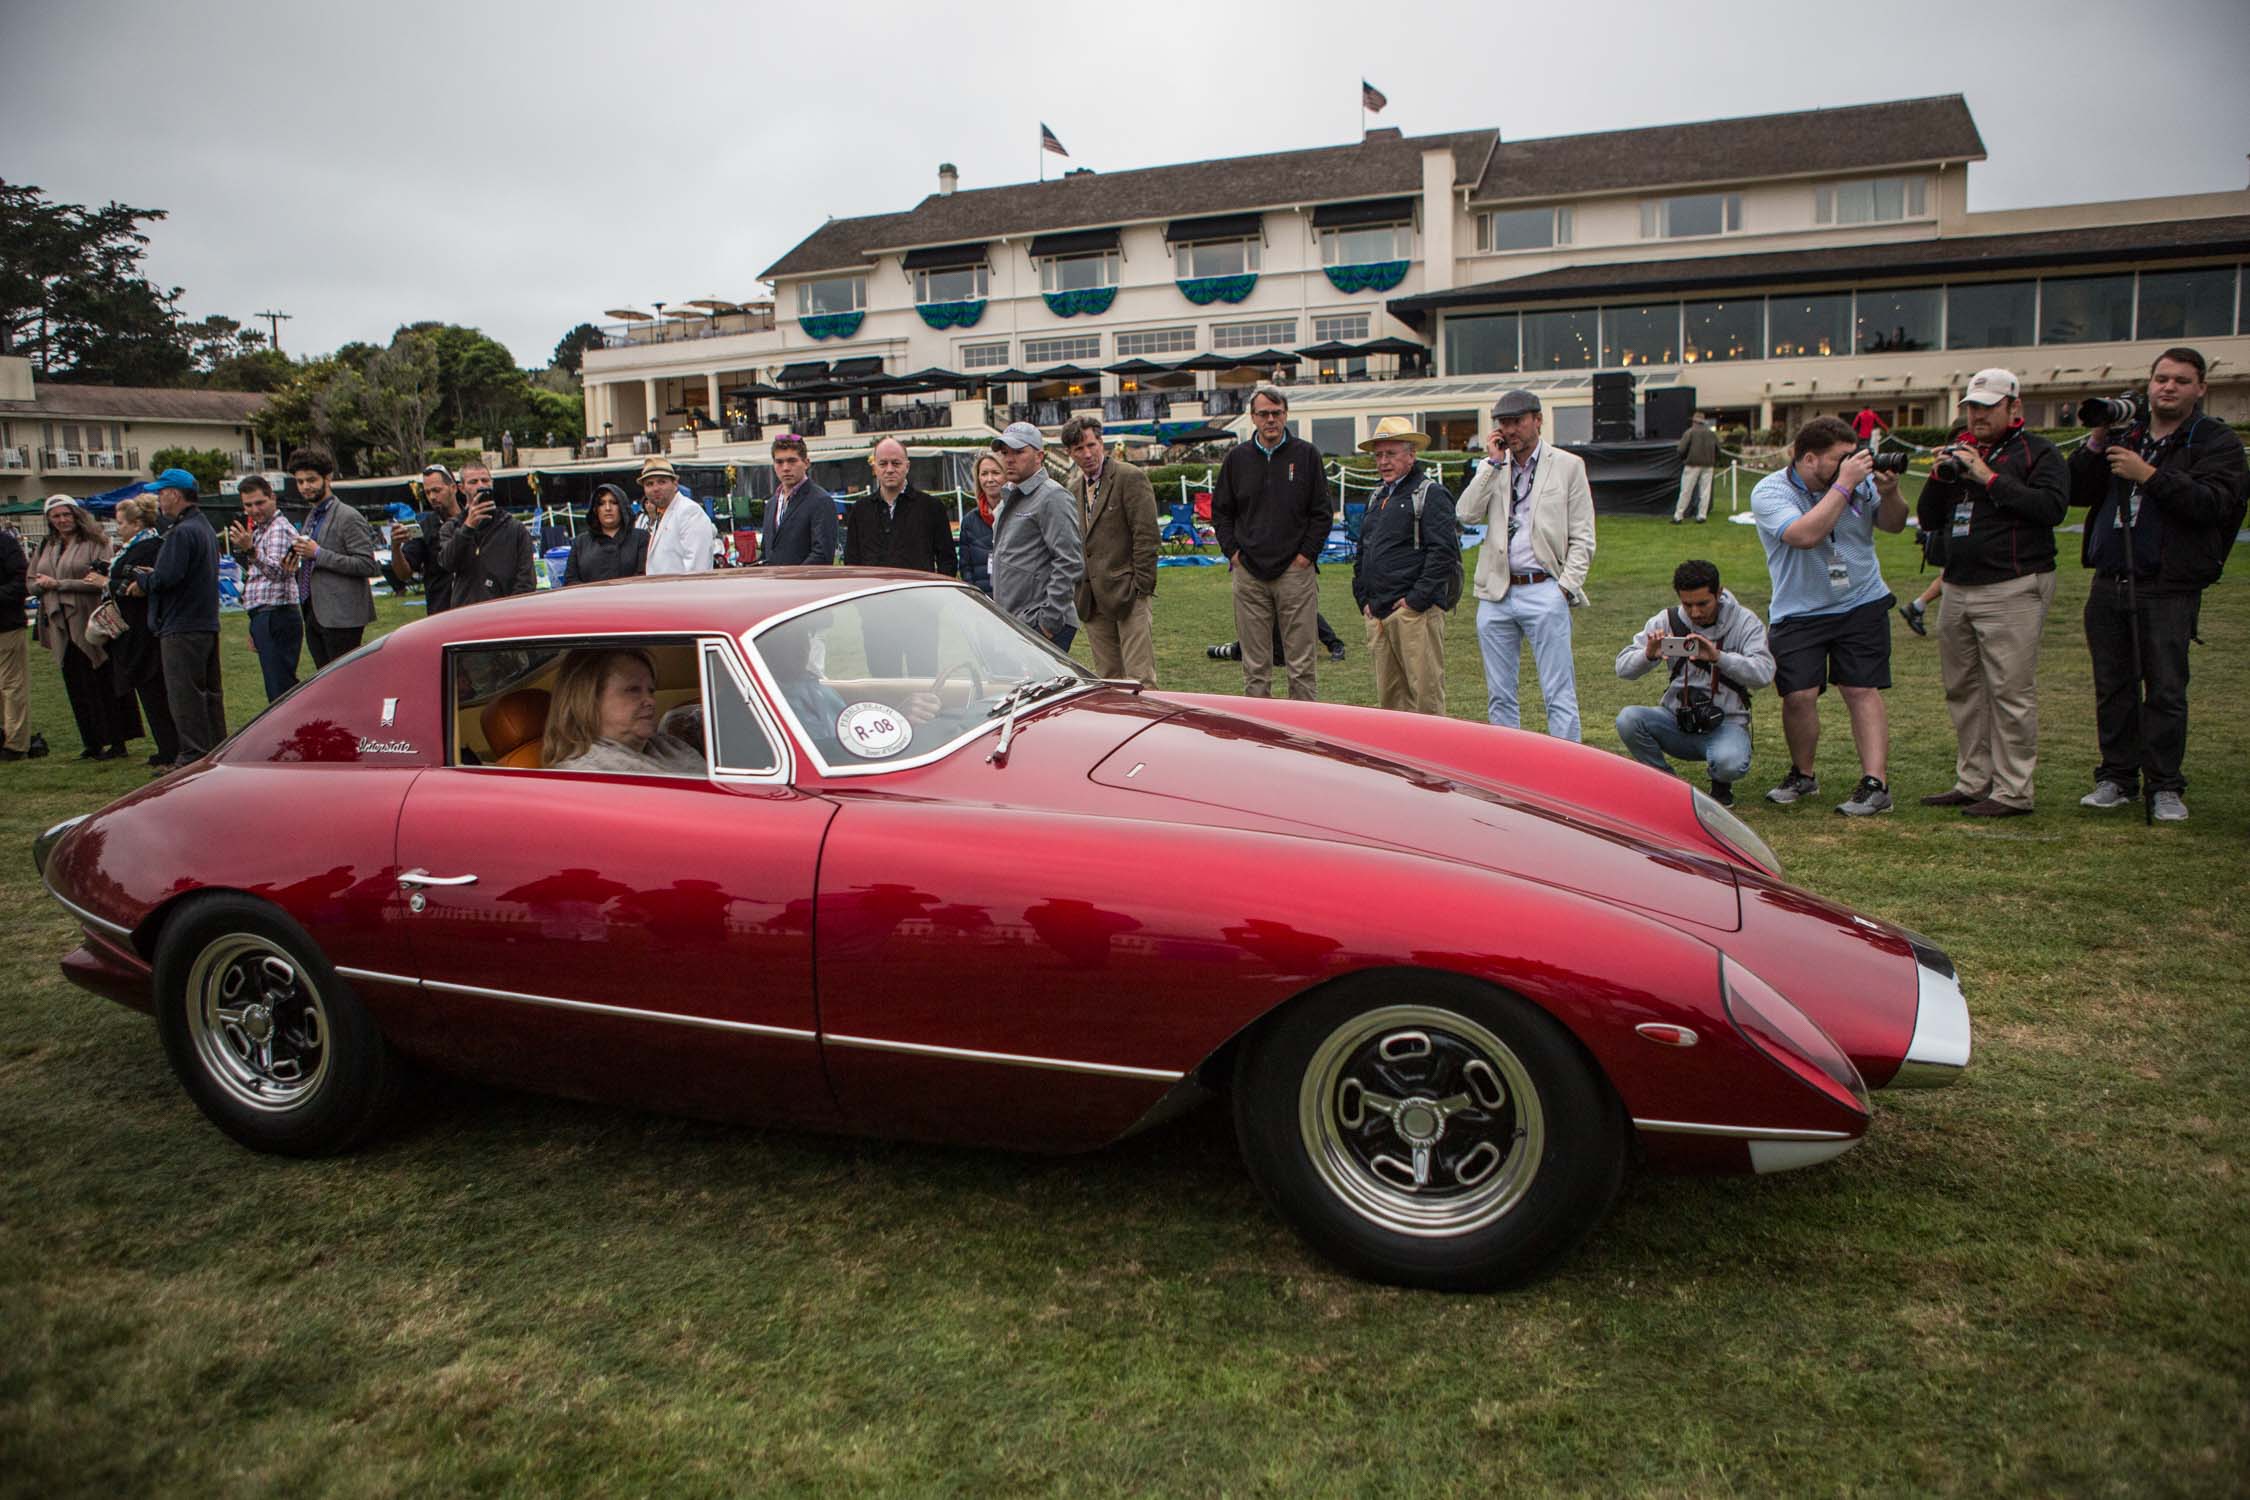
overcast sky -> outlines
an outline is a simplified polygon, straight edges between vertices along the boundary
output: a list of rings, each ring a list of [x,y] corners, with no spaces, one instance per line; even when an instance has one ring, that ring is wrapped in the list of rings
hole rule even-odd
[[[1078,165],[1110,170],[1353,140],[1362,74],[1390,97],[1375,123],[1417,133],[1495,126],[1514,139],[1963,92],[1991,156],[1970,171],[1972,209],[2243,188],[2250,182],[2250,4],[2243,0],[2061,0],[1960,11],[1977,21],[1892,24],[1886,6],[1742,3],[1430,3],[1311,0],[974,7],[927,3],[740,4],[335,0],[0,0],[0,176],[70,201],[164,208],[147,264],[191,317],[282,309],[284,349],[316,353],[423,318],[477,325],[538,366],[565,330],[614,306],[759,296],[757,273],[827,217],[906,209],[934,188],[937,162],[957,162],[965,189],[1035,178],[1038,123],[1050,123]]]

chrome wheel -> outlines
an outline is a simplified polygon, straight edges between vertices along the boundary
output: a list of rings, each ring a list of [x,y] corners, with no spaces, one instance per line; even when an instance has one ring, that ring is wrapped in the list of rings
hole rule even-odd
[[[210,1079],[233,1100],[257,1110],[280,1113],[300,1104],[319,1088],[329,1069],[330,1018],[322,994],[286,948],[261,934],[233,933],[209,943],[196,958],[186,979],[186,1021],[195,1056]]]
[[[1420,1238],[1463,1235],[1491,1224],[1515,1209],[1533,1183],[1545,1144],[1546,1114],[1528,1068],[1495,1032],[1457,1012],[1429,1006],[1391,1005],[1361,1012],[1334,1029],[1316,1048],[1301,1076],[1298,1104],[1301,1139],[1319,1180],[1351,1211],[1383,1229]]]

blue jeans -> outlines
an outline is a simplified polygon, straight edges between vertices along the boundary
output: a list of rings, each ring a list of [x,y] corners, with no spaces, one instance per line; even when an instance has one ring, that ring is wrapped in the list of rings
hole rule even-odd
[[[1534,584],[1512,586],[1503,600],[1479,600],[1476,621],[1488,693],[1488,722],[1499,727],[1519,728],[1518,680],[1521,642],[1529,638],[1545,705],[1547,733],[1574,742],[1582,739],[1572,659],[1572,627],[1569,602],[1559,583],[1549,580]]]
[[[1633,758],[1656,769],[1671,771],[1667,755],[1687,761],[1706,762],[1712,781],[1731,784],[1746,777],[1753,753],[1748,725],[1730,719],[1705,736],[1682,733],[1669,709],[1643,705],[1624,708],[1617,716],[1616,727],[1619,738]]]
[[[267,702],[271,702],[296,685],[298,661],[304,633],[304,623],[298,608],[292,605],[262,607],[249,611],[249,632],[260,666]]]

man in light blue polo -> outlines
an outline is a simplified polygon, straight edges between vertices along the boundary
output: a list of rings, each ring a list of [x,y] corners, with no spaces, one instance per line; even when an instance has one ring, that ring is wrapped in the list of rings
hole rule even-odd
[[[1773,586],[1768,627],[1792,768],[1767,798],[1783,806],[1818,793],[1813,761],[1820,733],[1818,699],[1828,685],[1835,684],[1845,702],[1863,775],[1852,793],[1836,810],[1848,816],[1866,816],[1892,808],[1887,782],[1888,715],[1880,692],[1890,686],[1890,610],[1895,601],[1880,573],[1873,542],[1873,531],[1902,532],[1908,511],[1895,474],[1873,472],[1873,461],[1851,426],[1838,418],[1815,418],[1796,433],[1791,466],[1767,476],[1752,492],[1753,512]]]

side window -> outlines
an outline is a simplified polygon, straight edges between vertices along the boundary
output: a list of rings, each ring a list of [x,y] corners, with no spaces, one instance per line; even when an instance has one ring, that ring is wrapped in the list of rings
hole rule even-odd
[[[701,778],[706,774],[706,725],[701,653],[697,641],[678,638],[624,637],[580,642],[497,643],[453,648],[446,656],[453,709],[452,765],[518,769]]]
[[[750,705],[748,688],[726,648],[712,642],[704,647],[704,691],[710,740],[710,764],[715,773],[761,774],[773,771],[779,763],[771,738]]]

